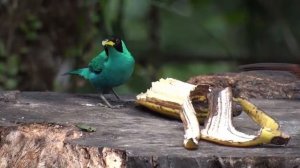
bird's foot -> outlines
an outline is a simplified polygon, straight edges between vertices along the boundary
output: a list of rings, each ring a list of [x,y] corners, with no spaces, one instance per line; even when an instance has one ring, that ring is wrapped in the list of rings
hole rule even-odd
[[[102,103],[97,103],[96,106],[104,107],[108,107],[108,106]]]
[[[124,108],[124,105],[115,105],[108,108],[115,109],[119,109]]]
[[[122,106],[129,106],[135,103],[135,99],[122,99],[118,101],[124,105]]]
[[[124,105],[108,105],[100,103],[95,104],[98,106],[114,109],[119,109],[124,107]]]

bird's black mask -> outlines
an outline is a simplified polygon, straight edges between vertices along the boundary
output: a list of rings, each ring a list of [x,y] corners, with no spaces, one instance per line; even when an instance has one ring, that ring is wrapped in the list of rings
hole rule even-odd
[[[111,41],[115,43],[115,45],[113,46],[117,51],[122,53],[123,52],[123,48],[121,39],[117,37],[113,37],[108,40]],[[104,47],[106,55],[109,55],[108,46],[106,46]]]

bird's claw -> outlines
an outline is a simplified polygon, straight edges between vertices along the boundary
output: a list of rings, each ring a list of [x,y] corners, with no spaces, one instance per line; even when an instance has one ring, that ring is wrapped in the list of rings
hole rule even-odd
[[[101,103],[97,103],[96,106],[104,107],[108,107],[108,106]]]
[[[96,105],[102,107],[104,107],[114,109],[119,109],[124,107],[124,105],[106,105],[101,103],[97,103]]]
[[[108,108],[116,109],[120,109],[124,107],[124,105],[115,105]]]

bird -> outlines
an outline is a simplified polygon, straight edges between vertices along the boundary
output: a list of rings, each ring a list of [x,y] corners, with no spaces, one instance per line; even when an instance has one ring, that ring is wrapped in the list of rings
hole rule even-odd
[[[112,106],[110,102],[103,96],[107,91],[111,91],[119,101],[121,99],[113,89],[114,88],[119,86],[127,82],[130,78],[133,73],[135,64],[134,58],[130,52],[127,48],[123,40],[118,37],[111,37],[102,41],[102,45],[105,49],[101,52],[89,62],[88,66],[86,67],[70,71],[64,74],[74,75],[78,75],[89,81],[96,89],[100,93],[100,97],[107,107],[111,108],[115,108],[120,106]]]
[[[250,64],[239,66],[239,69],[243,71],[247,71],[264,70],[272,70],[281,71],[285,71],[289,72],[293,74],[299,78],[300,78],[300,65],[296,64],[286,63],[253,63],[255,64]]]

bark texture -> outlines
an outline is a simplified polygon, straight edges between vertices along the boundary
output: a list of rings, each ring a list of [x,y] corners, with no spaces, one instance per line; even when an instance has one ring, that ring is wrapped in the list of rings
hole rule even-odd
[[[140,107],[131,102],[132,97],[121,96],[127,103],[115,101],[113,96],[107,96],[114,105],[123,104],[125,108],[113,109],[97,106],[99,99],[97,94],[70,94],[47,92],[0,92],[0,168],[21,167],[120,167],[247,167],[300,167],[300,153],[299,149],[300,141],[300,101],[284,100],[273,100],[251,99],[253,103],[279,121],[283,131],[291,135],[291,139],[288,145],[284,147],[275,147],[265,146],[246,148],[237,148],[218,145],[200,140],[198,150],[188,151],[182,145],[182,139],[185,129],[180,121],[167,118]],[[234,126],[242,132],[254,132],[259,130],[243,112],[240,116],[234,118]],[[73,125],[82,123],[96,128],[95,132],[83,132]]]
[[[288,72],[274,71],[248,71],[250,72],[230,73],[219,74],[209,75],[204,75],[193,77],[188,80],[188,83],[195,84],[209,84],[222,87],[231,86],[233,89],[235,96],[239,96],[249,98],[255,98],[278,99],[300,99],[300,78],[295,75]]]

